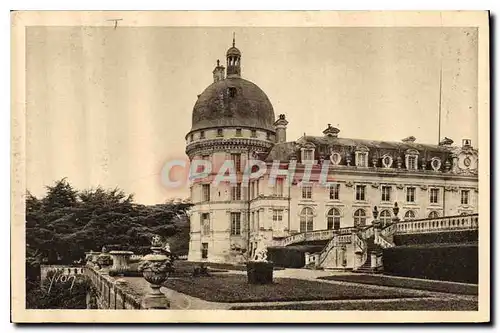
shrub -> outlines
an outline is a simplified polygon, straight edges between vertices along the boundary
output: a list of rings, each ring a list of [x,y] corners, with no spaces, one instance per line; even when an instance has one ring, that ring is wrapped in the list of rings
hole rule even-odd
[[[269,262],[249,261],[247,264],[247,271],[248,283],[253,284],[269,284],[273,282],[273,263]]]
[[[384,249],[383,258],[384,272],[389,274],[402,276],[459,282],[472,283],[478,283],[478,249],[477,244],[435,244],[435,245],[399,247]]]

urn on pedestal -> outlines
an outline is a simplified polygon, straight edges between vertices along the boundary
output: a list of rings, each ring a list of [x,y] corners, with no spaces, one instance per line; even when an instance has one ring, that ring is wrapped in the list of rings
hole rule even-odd
[[[152,253],[143,257],[138,268],[143,274],[144,279],[150,284],[151,291],[145,296],[142,302],[142,307],[148,309],[166,309],[170,307],[170,304],[167,298],[160,290],[162,285],[167,279],[169,274],[172,270],[173,264],[173,258],[171,253],[165,250],[160,236],[156,235],[152,238],[151,246]]]

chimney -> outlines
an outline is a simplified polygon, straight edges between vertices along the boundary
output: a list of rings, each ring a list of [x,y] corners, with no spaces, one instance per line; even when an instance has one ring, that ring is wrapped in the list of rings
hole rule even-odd
[[[286,142],[286,130],[288,123],[288,122],[285,118],[285,114],[280,114],[278,119],[274,124],[274,125],[276,132],[276,143],[282,143]]]
[[[225,71],[225,67],[220,65],[220,61],[218,59],[217,61],[217,65],[213,71],[213,76],[214,82],[218,82],[219,81],[224,80]]]

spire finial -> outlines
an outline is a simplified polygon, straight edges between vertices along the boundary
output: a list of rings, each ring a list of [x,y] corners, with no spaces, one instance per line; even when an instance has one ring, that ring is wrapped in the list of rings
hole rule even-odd
[[[233,39],[232,46],[235,47],[235,32],[233,32]]]
[[[221,66],[220,65],[220,61],[221,60],[217,59],[217,67]]]

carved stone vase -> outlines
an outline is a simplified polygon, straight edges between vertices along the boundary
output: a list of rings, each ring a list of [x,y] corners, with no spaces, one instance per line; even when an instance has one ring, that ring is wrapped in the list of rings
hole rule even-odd
[[[167,309],[171,306],[166,296],[162,293],[160,289],[162,285],[167,279],[172,269],[172,256],[169,254],[164,254],[162,250],[161,240],[156,236],[153,238],[151,250],[154,252],[143,257],[138,268],[142,273],[144,278],[150,285],[151,290],[144,298],[142,302],[142,307],[146,309]]]

